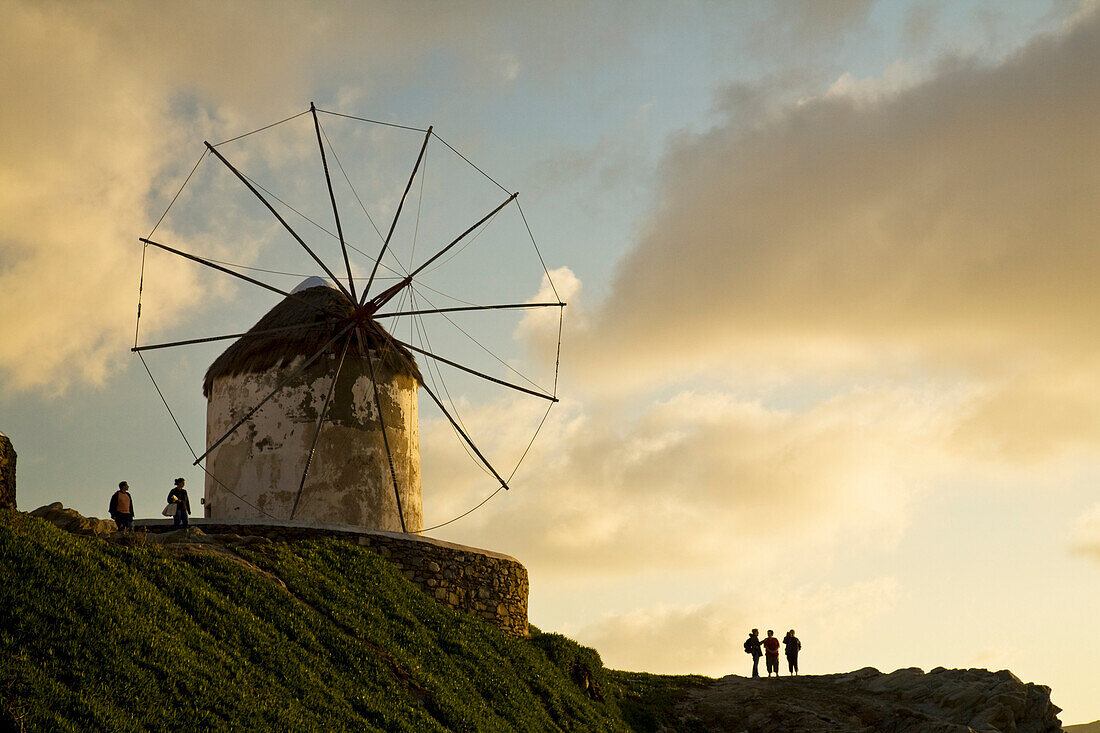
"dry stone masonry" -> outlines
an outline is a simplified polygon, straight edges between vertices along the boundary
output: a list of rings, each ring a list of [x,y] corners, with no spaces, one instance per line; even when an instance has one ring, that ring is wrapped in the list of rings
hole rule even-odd
[[[178,538],[179,542],[193,542],[231,547],[248,538],[261,538],[277,542],[325,539],[340,539],[370,549],[396,566],[410,582],[440,604],[481,619],[516,637],[528,637],[528,571],[519,561],[507,555],[410,534],[300,523],[284,525],[268,524],[258,520],[231,522],[195,518],[190,531]],[[116,535],[114,521],[85,516],[54,501],[29,513],[71,533],[104,538]],[[171,520],[146,520],[134,522],[136,530],[158,535],[173,531]]]
[[[441,604],[480,618],[517,637],[528,637],[527,607],[529,584],[526,568],[512,557],[447,543],[408,542],[405,538],[370,533],[359,536],[358,543],[373,550],[399,567],[407,579]]]
[[[0,508],[16,509],[16,463],[17,455],[9,438],[0,432]]]
[[[353,542],[375,552],[395,565],[409,581],[440,604],[485,620],[513,636],[528,637],[528,603],[529,583],[527,569],[515,558],[502,554],[410,534],[338,527],[290,525],[269,525],[258,522],[232,523],[209,520],[192,520],[208,537],[221,534],[259,536],[275,541],[287,541],[332,538]],[[166,520],[138,520],[134,525],[152,532],[171,530],[171,522]]]

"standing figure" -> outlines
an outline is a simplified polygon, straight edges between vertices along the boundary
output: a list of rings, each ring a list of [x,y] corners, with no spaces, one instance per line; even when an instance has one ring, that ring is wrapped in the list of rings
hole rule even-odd
[[[748,638],[744,643],[744,651],[753,656],[753,661],[752,678],[759,678],[758,666],[759,660],[762,655],[761,643],[758,637],[759,633],[758,629],[752,629]]]
[[[795,636],[795,632],[792,628],[786,634],[783,641],[790,674],[794,675],[798,675],[798,654],[801,647],[801,641]]]
[[[167,502],[176,504],[176,510],[173,516],[174,529],[185,528],[189,526],[189,521],[188,519],[191,509],[187,492],[184,487],[185,483],[185,479],[181,477],[174,480],[175,487],[169,492]]]
[[[109,514],[115,522],[118,531],[133,531],[133,523],[134,513],[132,499],[128,491],[128,485],[127,481],[121,481],[117,491],[111,496],[109,507]]]
[[[779,639],[775,637],[773,630],[767,630],[767,637],[762,643],[765,649],[767,674],[769,678],[774,670],[775,676],[779,676],[779,651],[780,643]]]

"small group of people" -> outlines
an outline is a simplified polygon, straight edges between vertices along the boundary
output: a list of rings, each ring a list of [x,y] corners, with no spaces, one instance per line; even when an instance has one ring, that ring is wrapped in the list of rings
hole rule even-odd
[[[744,643],[744,651],[753,657],[752,678],[760,677],[758,667],[760,657],[765,656],[767,676],[771,676],[773,671],[778,678],[780,672],[779,651],[781,644],[779,639],[774,636],[774,630],[768,629],[766,639],[759,639],[759,629],[753,628],[750,633],[748,638]],[[795,631],[791,628],[782,640],[790,675],[798,675],[798,655],[802,645],[799,639],[795,635]]]
[[[118,486],[118,490],[111,496],[109,507],[109,514],[116,524],[118,531],[125,532],[132,532],[135,513],[133,500],[129,490],[128,482],[122,480]],[[174,488],[169,491],[167,499],[168,505],[175,507],[172,513],[174,529],[185,528],[189,526],[189,516],[191,512],[191,507],[185,485],[185,479],[181,477],[174,480]],[[169,513],[166,507],[166,514]]]

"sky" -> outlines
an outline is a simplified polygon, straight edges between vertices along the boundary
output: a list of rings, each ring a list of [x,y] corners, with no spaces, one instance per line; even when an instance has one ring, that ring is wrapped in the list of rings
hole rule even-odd
[[[8,2],[0,7],[0,92],[0,424],[19,452],[18,505],[25,511],[53,501],[102,517],[115,483],[128,479],[140,513],[154,515],[174,476],[203,481],[141,362],[133,354],[142,244],[209,141],[222,141],[316,107],[434,131],[521,201],[436,276],[435,286],[459,298],[566,299],[557,403],[510,485],[474,513],[429,535],[514,555],[530,570],[530,621],[596,647],[610,667],[663,673],[746,674],[741,642],[751,627],[798,630],[804,673],[933,666],[1002,668],[1051,688],[1065,724],[1100,719],[1097,678],[1100,553],[1100,219],[1100,6],[1093,2],[889,1],[674,3]],[[209,155],[156,232],[169,244],[241,265],[293,273],[269,276],[281,288],[317,270]],[[244,330],[278,300],[152,250],[144,271],[142,343]],[[506,194],[433,141],[413,217],[401,220],[406,262],[488,213]],[[324,115],[321,124],[361,187],[364,209],[388,221],[414,162],[423,134]],[[326,206],[308,114],[218,149],[318,221]],[[425,524],[449,521],[494,491],[421,395]],[[455,377],[450,395],[486,451],[511,469],[546,405]],[[506,361],[493,367],[552,382],[558,321],[553,310],[462,322]],[[203,442],[202,374],[220,347],[150,353],[149,364],[186,433]],[[438,347],[480,362],[477,349],[440,322]],[[528,224],[554,288],[525,234]],[[374,236],[361,220],[356,242]]]

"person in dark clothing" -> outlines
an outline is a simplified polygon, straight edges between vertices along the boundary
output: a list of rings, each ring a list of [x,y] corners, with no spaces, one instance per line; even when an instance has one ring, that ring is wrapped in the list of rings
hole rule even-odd
[[[176,510],[173,517],[174,529],[185,528],[189,526],[189,521],[188,519],[191,509],[187,492],[184,487],[185,483],[185,479],[181,477],[174,480],[175,486],[169,493],[167,501],[176,505]]]
[[[127,481],[121,481],[117,492],[112,495],[109,506],[109,514],[115,522],[118,531],[133,531],[133,522],[134,514],[132,498],[129,493]]]
[[[795,632],[792,628],[786,634],[783,641],[790,674],[794,675],[798,675],[798,654],[801,648],[801,641],[795,636]]]
[[[744,651],[753,656],[753,661],[752,678],[759,678],[758,664],[760,658],[763,654],[761,648],[761,643],[759,639],[759,632],[756,628],[752,629],[748,638],[744,643]]]
[[[762,644],[765,650],[767,675],[770,677],[773,671],[779,677],[779,651],[780,643],[779,639],[775,637],[773,630],[767,630],[767,638],[763,640]]]

